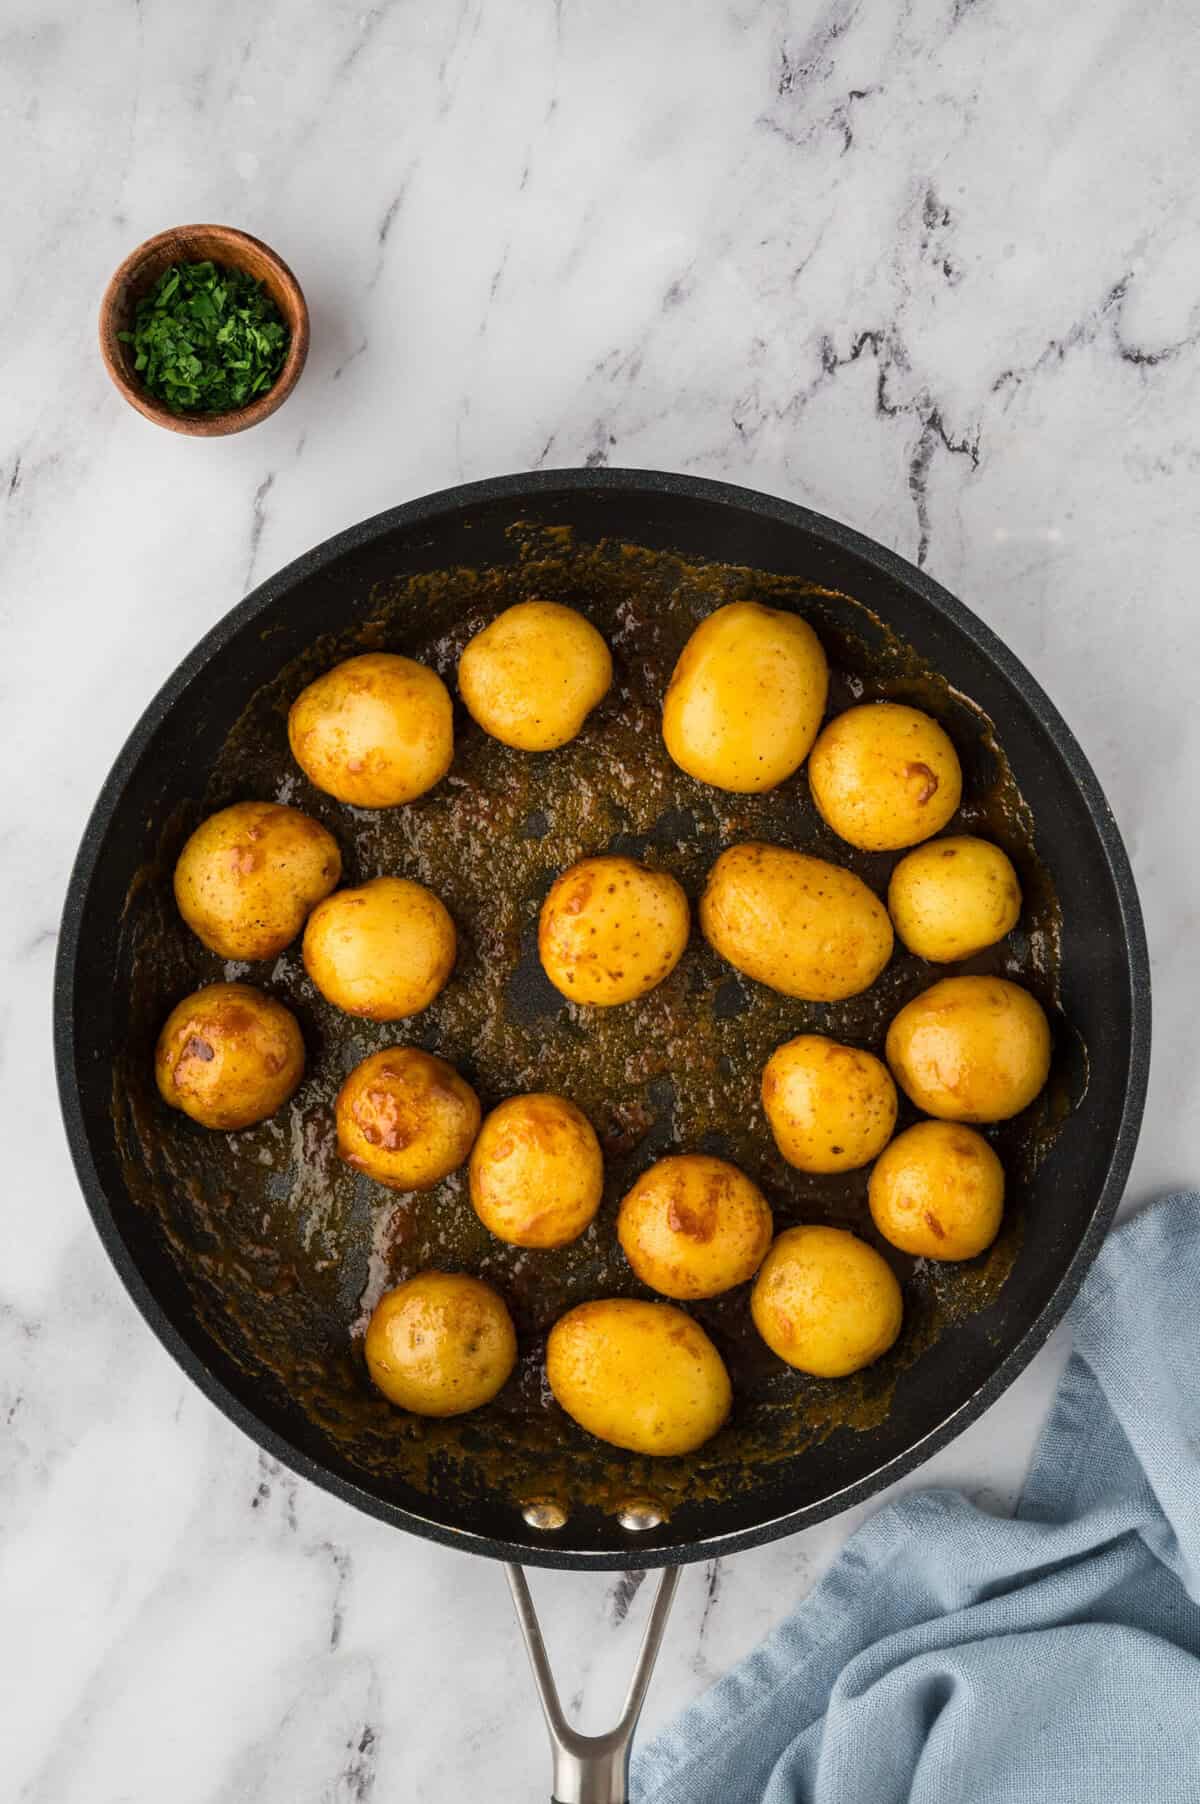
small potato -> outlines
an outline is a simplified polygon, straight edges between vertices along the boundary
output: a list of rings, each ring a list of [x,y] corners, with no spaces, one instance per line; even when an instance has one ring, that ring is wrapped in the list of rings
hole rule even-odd
[[[587,1432],[620,1448],[651,1455],[677,1455],[691,1452],[714,1435],[728,1417],[733,1393],[724,1363],[706,1333],[691,1317],[673,1305],[626,1299],[608,1299],[581,1304],[560,1318],[547,1337],[546,1374],[557,1403]]]
[[[550,981],[572,1002],[611,1007],[648,993],[672,971],[686,947],[690,921],[687,899],[682,888],[669,873],[651,870],[624,856],[600,856],[582,860],[557,877],[541,909],[538,940],[540,959]]]
[[[811,753],[807,772],[818,811],[835,833],[857,847],[871,851],[885,851],[910,846],[938,832],[952,819],[962,795],[961,767],[952,742],[936,720],[916,709],[888,701],[855,706],[833,719],[821,733]]]
[[[769,1347],[790,1366],[818,1377],[843,1377],[873,1363],[893,1345],[900,1331],[903,1309],[900,1285],[884,1258],[873,1248],[846,1230],[817,1225],[792,1228],[779,1235],[767,1256],[752,1293],[751,1310],[756,1328]]]
[[[303,960],[311,979],[325,998],[346,1013],[380,1021],[402,1019],[423,1011],[446,985],[455,961],[457,945],[455,925],[440,899],[421,884],[386,875],[335,893],[320,904],[309,918],[303,941]]]
[[[800,1035],[777,1048],[762,1074],[762,1099],[772,1132],[783,1157],[796,1168],[811,1173],[837,1173],[860,1168],[878,1156],[892,1135],[899,1106],[895,1086],[885,1064],[870,1053],[817,1035]]]
[[[547,1248],[563,1246],[580,1237],[593,1219],[601,1202],[604,1172],[601,1150],[591,1123],[571,1101],[553,1094],[525,1094],[508,1099],[487,1115],[473,1149],[469,1169],[471,1203],[482,1222],[497,1238],[517,1246]]]
[[[618,1239],[636,1275],[650,1288],[675,1299],[688,1300],[712,1297],[749,1280],[758,1268],[770,1244],[773,1228],[771,1210],[759,1187],[732,1164],[707,1154],[682,1154],[661,1159],[644,1172],[621,1202],[617,1226]]]
[[[174,895],[183,919],[206,947],[224,959],[253,961],[277,957],[300,932],[311,909],[334,889],[342,872],[338,844],[323,826],[304,813],[284,805],[252,801],[233,805],[207,818],[187,840],[174,869]]]
[[[1030,1104],[1048,1080],[1052,1039],[1045,1012],[1028,990],[997,977],[967,976],[942,979],[907,1005],[893,1018],[886,1039],[886,1056],[897,1082],[918,1108],[928,1115],[952,1121],[991,1122],[1010,1118]]]
[[[888,1146],[869,1174],[869,1205],[874,1223],[885,1239],[904,1252],[946,1262],[972,1259],[993,1243],[1002,1222],[1005,1172],[989,1142],[973,1129],[954,1122],[921,1121],[901,1134]]]
[[[476,1093],[450,1064],[438,1057],[410,1047],[396,1046],[372,1054],[351,1071],[340,1088],[335,1105],[338,1151],[342,1159],[389,1189],[404,1191],[428,1189],[464,1163],[478,1131],[481,1111]]]
[[[288,719],[289,745],[298,764],[316,786],[342,802],[369,810],[408,803],[434,787],[450,768],[453,755],[452,702],[445,685],[433,670],[408,658],[388,653],[369,653],[346,660],[306,687],[292,705]]]
[[[868,989],[886,965],[893,948],[892,927],[885,908],[871,890],[852,872],[809,855],[758,842],[749,842],[726,849],[713,865],[699,907],[700,928],[715,951],[744,974],[784,994],[808,1001],[836,1001]]]
[[[929,962],[947,963],[965,959],[1004,938],[1017,923],[1023,901],[1017,875],[1009,859],[997,845],[968,835],[935,839],[907,854],[894,869],[888,891],[888,907],[897,933],[908,950]]]
[[[207,1128],[227,1130],[243,1129],[272,1115],[296,1090],[304,1073],[305,1049],[299,1026],[288,1008],[259,990],[241,983],[216,983],[189,995],[172,1010],[159,1036],[156,1052],[156,1082],[164,1100]]]
[[[820,642],[810,626],[797,615],[751,602],[735,602],[718,609],[695,629],[676,664],[663,705],[663,736],[669,755],[692,777],[726,791],[749,793],[773,789],[796,770],[812,748],[826,706],[829,668]]]
[[[394,1404],[416,1414],[433,1417],[458,1416],[490,1402],[504,1385],[516,1364],[517,1346],[512,1320],[504,1301],[489,1285],[472,1276],[428,1270],[384,1294],[374,1310],[367,1331],[364,1350],[369,1372],[378,1389]]]
[[[599,632],[575,609],[553,602],[532,600],[511,607],[469,641],[457,666],[459,691],[470,714],[487,733],[514,749],[535,752],[553,750],[571,741],[612,684],[612,662],[608,647]]]

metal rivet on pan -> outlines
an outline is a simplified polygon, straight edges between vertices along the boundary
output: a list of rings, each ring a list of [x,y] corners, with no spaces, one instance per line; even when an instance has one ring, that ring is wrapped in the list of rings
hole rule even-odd
[[[662,1511],[655,1505],[644,1502],[627,1504],[618,1514],[618,1520],[623,1528],[632,1532],[644,1532],[660,1526],[664,1519]]]
[[[535,1502],[527,1505],[523,1510],[523,1518],[527,1525],[537,1530],[550,1531],[561,1529],[567,1523],[567,1514],[558,1504],[551,1502]]]

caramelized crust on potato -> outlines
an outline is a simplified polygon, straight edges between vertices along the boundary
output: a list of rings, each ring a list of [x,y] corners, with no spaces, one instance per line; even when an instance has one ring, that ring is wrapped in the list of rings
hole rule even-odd
[[[645,1284],[664,1295],[681,1300],[701,1299],[722,1293],[754,1276],[770,1244],[773,1226],[770,1208],[759,1187],[733,1164],[706,1154],[682,1154],[661,1159],[644,1172],[621,1202],[617,1227],[619,1241],[635,1273]]]
[[[443,989],[453,970],[458,943],[453,921],[440,899],[424,886],[402,878],[383,875],[356,887],[340,890],[321,903],[309,918],[303,941],[303,963],[316,986],[328,1001],[349,1014],[381,1021],[406,1018],[424,1010]]]
[[[753,1321],[763,1339],[779,1357],[795,1368],[819,1377],[843,1377],[877,1360],[893,1345],[900,1331],[903,1309],[899,1283],[881,1254],[845,1229],[813,1225],[788,1229],[775,1240],[756,1281],[751,1301]]]
[[[867,989],[887,964],[894,943],[887,909],[854,873],[807,854],[756,842],[746,842],[724,851],[712,867],[699,907],[700,927],[713,949],[746,975],[782,993],[808,1001],[836,1001]]]
[[[772,1132],[783,1157],[796,1168],[813,1173],[837,1173],[865,1166],[882,1151],[894,1129],[898,1104],[896,1089],[887,1067],[869,1052],[817,1035],[801,1035],[779,1047],[763,1069],[762,1098]]]
[[[230,1130],[245,1128],[269,1117],[294,1093],[303,1075],[305,1060],[304,1042],[294,1015],[278,1001],[251,986],[239,983],[215,983],[192,994],[175,1006],[161,1030],[156,1049],[156,1082],[164,1100],[207,1128]]]
[[[322,825],[300,811],[280,804],[252,801],[230,806],[205,819],[185,843],[174,870],[174,895],[184,921],[208,949],[225,959],[254,961],[277,957],[300,932],[311,909],[333,890],[342,874],[338,844]]]
[[[591,1223],[602,1200],[603,1162],[599,1143],[590,1122],[572,1102],[554,1094],[536,1093],[509,1098],[487,1115],[473,1149],[469,1169],[471,1202],[482,1223],[498,1238],[513,1245],[542,1248],[559,1247],[577,1239]]]
[[[390,653],[368,653],[346,660],[307,686],[292,704],[288,719],[289,743],[297,763],[315,785],[342,802],[368,809],[390,807],[413,801],[437,784],[450,768],[453,755],[452,699],[436,672],[408,658]]]
[[[953,1121],[992,1122],[1009,1118],[1029,1105],[1045,1085],[1050,1068],[1051,1038],[1047,1017],[1035,998],[1020,986],[998,977],[964,976],[942,979],[903,1008],[892,1021],[887,1034],[886,1055],[896,1080],[916,1106],[931,1116]]]
[[[898,1136],[884,1152],[869,1174],[869,1205],[875,1225],[888,1242],[909,1254],[945,1261],[959,1261],[975,1257],[993,1243],[1001,1225],[1005,1183],[1002,1163],[988,1142],[973,1129],[957,1122],[921,1121]]]
[[[517,1359],[517,1344],[511,1317],[503,1299],[488,1285],[473,1276],[429,1270],[419,1274],[382,1296],[368,1326],[364,1350],[368,1369],[376,1386],[392,1403],[411,1412],[430,1417],[451,1417],[471,1411],[492,1400],[510,1376]]]
[[[548,978],[563,995],[576,1003],[615,1006],[647,993],[670,974],[686,947],[690,923],[686,894],[669,873],[650,870],[626,856],[598,856],[580,861],[557,877],[542,906],[539,925],[539,954]]]
[[[675,667],[663,706],[663,737],[670,756],[689,776],[727,791],[750,793],[772,789],[798,769],[814,743],[826,703],[829,673],[823,649],[811,627],[800,616],[747,601],[731,603],[713,612],[691,635]]]
[[[807,775],[818,811],[835,833],[855,846],[868,851],[887,851],[913,845],[939,832],[948,823],[958,807],[962,791],[961,767],[954,746],[942,727],[927,714],[902,704],[880,701],[853,707],[831,721],[822,731],[810,755]]]
[[[692,1451],[716,1433],[729,1415],[733,1395],[725,1365],[701,1326],[673,1305],[628,1299],[607,1299],[581,1304],[559,1319],[548,1336],[546,1359],[547,1380],[558,1403],[587,1432],[618,1447],[650,1455],[676,1455]]]
[[[510,607],[469,641],[457,666],[459,690],[469,713],[486,732],[514,749],[537,752],[559,748],[574,738],[612,684],[612,660],[606,643],[597,630],[576,610],[554,602],[532,600]]]
[[[965,959],[1004,938],[1018,922],[1022,904],[1021,888],[1011,861],[997,845],[966,835],[934,839],[907,854],[894,868],[888,889],[888,906],[897,934],[909,951],[930,962],[947,963]]]
[[[339,1090],[335,1105],[338,1151],[341,1158],[387,1188],[405,1191],[428,1189],[464,1163],[480,1126],[480,1107],[476,1093],[445,1060],[411,1047],[397,1046],[374,1053],[352,1070]]]

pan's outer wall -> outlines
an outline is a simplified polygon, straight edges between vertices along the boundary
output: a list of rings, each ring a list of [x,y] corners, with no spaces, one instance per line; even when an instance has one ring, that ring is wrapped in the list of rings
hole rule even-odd
[[[76,1171],[101,1237],[127,1288],[158,1338],[217,1406],[271,1455],[352,1504],[401,1527],[477,1553],[550,1566],[615,1569],[709,1559],[787,1534],[860,1501],[928,1458],[991,1404],[1024,1368],[1066,1309],[1108,1229],[1129,1172],[1144,1100],[1149,1061],[1150,991],[1145,939],[1132,874],[1111,811],[1077,742],[1038,685],[988,629],[928,576],[850,529],[787,502],[729,485],[664,473],[599,469],[513,475],[446,491],[383,513],[333,538],[263,584],[219,623],[167,682],[140,719],[107,779],[85,832],[66,897],[55,983],[55,1049],[61,1103]],[[992,716],[1037,823],[1039,851],[1058,885],[1064,917],[1063,1003],[1090,1048],[1091,1087],[1043,1166],[1042,1188],[1054,1207],[1035,1210],[1017,1269],[998,1301],[961,1328],[959,1393],[950,1397],[936,1347],[901,1380],[877,1462],[864,1472],[859,1435],[833,1436],[832,1482],[814,1496],[793,1461],[729,1502],[689,1505],[650,1535],[629,1535],[610,1518],[569,1524],[552,1543],[528,1530],[516,1508],[488,1497],[442,1502],[408,1492],[400,1502],[373,1494],[332,1462],[323,1441],[301,1418],[270,1419],[248,1381],[190,1319],[186,1291],[124,1190],[114,1142],[109,1085],[120,1026],[112,982],[120,911],[131,873],[148,854],[147,831],[188,786],[179,773],[206,769],[248,695],[319,632],[313,621],[360,612],[372,584],[393,573],[505,558],[505,527],[518,519],[570,524],[589,541],[608,534],[663,550],[794,574],[846,591],[873,609]]]

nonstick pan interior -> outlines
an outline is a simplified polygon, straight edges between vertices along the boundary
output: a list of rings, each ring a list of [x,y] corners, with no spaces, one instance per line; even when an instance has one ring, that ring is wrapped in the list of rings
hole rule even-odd
[[[860,1498],[929,1453],[1000,1392],[1037,1348],[1071,1295],[1110,1218],[1130,1161],[1145,1081],[1148,989],[1137,903],[1114,825],[1078,748],[1030,678],[967,612],[923,576],[842,528],[791,506],[705,482],[607,470],[508,478],[415,503],[353,529],[267,583],[215,629],[154,701],[115,768],[88,828],[67,904],[58,981],[57,1041],[65,1115],[85,1192],[122,1277],[164,1341],[217,1402],[270,1451],[362,1507],[443,1540],[549,1564],[615,1565],[704,1557],[799,1526]],[[424,1458],[390,1457],[379,1418],[338,1403],[330,1363],[346,1359],[345,1400],[358,1382],[349,1352],[333,1354],[306,1320],[285,1262],[244,1291],[170,1147],[162,1164],[130,1159],[131,1129],[155,1106],[139,1092],[160,998],[147,998],[131,978],[137,924],[152,917],[169,879],[170,855],[202,806],[271,758],[271,720],[313,669],[360,644],[364,622],[379,621],[395,649],[425,649],[433,634],[443,657],[469,623],[453,617],[465,591],[440,582],[440,571],[510,569],[531,547],[549,560],[565,554],[564,528],[577,546],[622,545],[769,573],[829,596],[809,598],[828,639],[850,630],[849,597],[884,625],[868,631],[870,676],[912,686],[915,670],[890,650],[890,634],[994,721],[1001,747],[1036,823],[1036,859],[1049,874],[1034,900],[1037,930],[1023,952],[1034,987],[1061,982],[1059,1100],[1074,1100],[1022,1180],[1019,1231],[970,1307],[946,1308],[924,1349],[855,1391],[856,1407],[820,1425],[812,1397],[804,1398],[812,1432],[735,1439],[722,1454],[668,1475],[564,1437],[553,1411],[524,1465],[512,1461],[503,1412]],[[631,832],[630,845],[668,863],[707,856],[757,822],[667,811],[648,835]],[[667,1148],[673,1103],[661,1086],[642,1119],[608,1135],[615,1182]],[[512,948],[503,1006],[535,1029],[546,1006],[526,941]],[[966,758],[989,758],[986,724],[944,690],[937,711],[948,711]],[[238,1297],[266,1297],[291,1367],[265,1356],[261,1320],[249,1319]],[[763,835],[812,845],[802,777],[793,796],[796,817],[762,823]],[[560,1529],[533,1529],[522,1506],[541,1488],[571,1506]],[[620,1512],[649,1491],[668,1518],[650,1531],[628,1530]],[[532,872],[537,848],[495,833],[496,883],[507,860]],[[574,822],[581,851],[620,841],[620,820]],[[744,1039],[758,1030],[733,986],[717,1005]],[[528,1308],[523,1385],[538,1383],[536,1300]],[[305,1020],[320,1065],[334,1028],[316,1015]],[[527,841],[537,842],[538,779],[522,802]],[[406,583],[410,617],[387,615],[386,598]],[[1053,892],[1062,910],[1061,964],[1052,956]],[[870,1039],[869,1022],[827,1022],[827,1030]],[[499,785],[492,799],[507,824],[517,800]],[[893,981],[922,987],[920,974],[900,968]],[[792,1015],[778,1039],[809,1024]],[[372,1222],[358,1224],[364,1259]],[[232,764],[228,736],[243,721]]]

